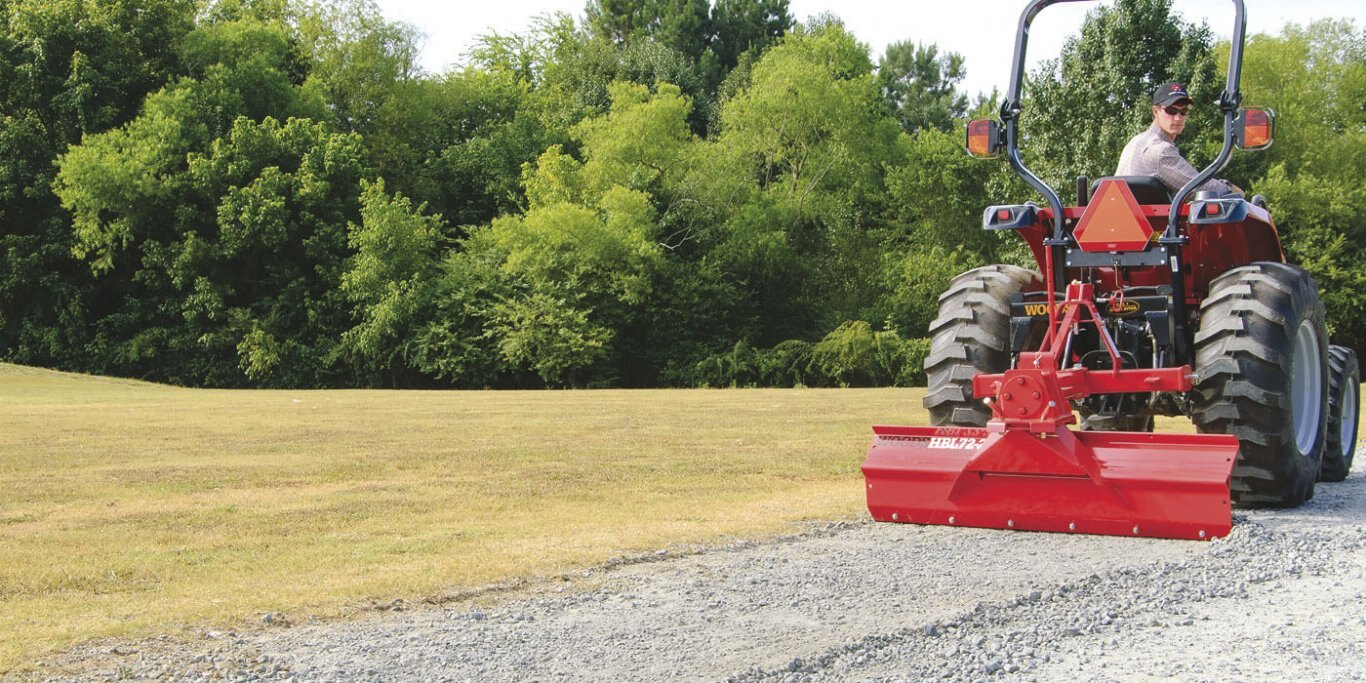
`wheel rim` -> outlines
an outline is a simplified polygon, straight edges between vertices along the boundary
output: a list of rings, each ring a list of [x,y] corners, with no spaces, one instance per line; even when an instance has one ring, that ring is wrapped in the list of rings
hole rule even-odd
[[[1349,384],[1343,387],[1343,395],[1340,404],[1340,446],[1344,457],[1350,461],[1355,449],[1356,433],[1358,417],[1357,396],[1356,386]],[[1348,377],[1347,380],[1355,379],[1355,377]]]
[[[1296,445],[1300,454],[1311,455],[1318,435],[1323,408],[1322,403],[1322,366],[1317,332],[1311,321],[1306,320],[1299,327],[1296,334],[1292,369],[1291,395]]]

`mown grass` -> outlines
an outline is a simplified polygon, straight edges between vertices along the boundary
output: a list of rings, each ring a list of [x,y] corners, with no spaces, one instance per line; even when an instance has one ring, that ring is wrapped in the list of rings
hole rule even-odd
[[[193,390],[0,365],[0,670],[24,669],[45,655],[91,638],[174,632],[183,627],[241,624],[267,612],[328,616],[345,614],[372,601],[411,600],[521,578],[556,574],[665,546],[782,533],[803,520],[853,517],[864,511],[859,468],[874,422],[924,423],[920,390],[695,390],[550,392],[248,391]]]

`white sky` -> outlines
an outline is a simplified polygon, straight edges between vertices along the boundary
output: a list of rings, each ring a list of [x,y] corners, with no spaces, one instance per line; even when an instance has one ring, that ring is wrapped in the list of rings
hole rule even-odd
[[[988,92],[995,86],[1003,91],[1008,83],[1015,30],[1026,0],[917,0],[893,2],[886,0],[790,0],[790,11],[799,22],[828,10],[839,16],[857,39],[869,45],[874,63],[889,43],[904,40],[938,45],[941,52],[952,51],[964,55],[967,74],[961,88],[969,93]],[[563,11],[580,18],[587,0],[495,0],[491,2],[449,2],[429,0],[376,0],[387,18],[407,22],[426,34],[422,62],[426,70],[437,73],[464,61],[464,56],[478,36],[492,32],[504,34],[525,32],[537,15]],[[1249,33],[1278,34],[1285,23],[1306,24],[1318,18],[1353,19],[1358,27],[1366,25],[1366,3],[1359,0],[1245,0]],[[1032,24],[1029,49],[1030,64],[1058,55],[1063,38],[1079,29],[1087,11],[1101,3],[1081,2],[1050,6],[1041,12]],[[1233,3],[1227,0],[1174,0],[1173,10],[1191,22],[1207,21],[1216,35],[1227,36],[1233,21]]]

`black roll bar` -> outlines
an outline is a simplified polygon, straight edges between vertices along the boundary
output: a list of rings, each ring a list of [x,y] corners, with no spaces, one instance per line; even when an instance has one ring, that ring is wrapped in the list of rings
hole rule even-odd
[[[1022,162],[1019,152],[1018,121],[1023,108],[1021,93],[1025,74],[1028,37],[1032,21],[1045,7],[1066,2],[1092,2],[1096,0],[1035,0],[1026,6],[1020,16],[1017,34],[1010,82],[1000,109],[1000,117],[1006,129],[1006,153],[1011,166],[1024,181],[1042,194],[1054,213],[1053,243],[1065,240],[1063,208],[1059,195]],[[1235,8],[1235,23],[1226,86],[1217,103],[1224,115],[1224,142],[1221,152],[1213,162],[1179,190],[1173,198],[1166,229],[1162,238],[1162,243],[1180,243],[1185,239],[1178,233],[1177,220],[1180,208],[1189,193],[1208,180],[1228,164],[1235,144],[1234,123],[1242,99],[1239,88],[1246,20],[1243,0],[1231,0]]]

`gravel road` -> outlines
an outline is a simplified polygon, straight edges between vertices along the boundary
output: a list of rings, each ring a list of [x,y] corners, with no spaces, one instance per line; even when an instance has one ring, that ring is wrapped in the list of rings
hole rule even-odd
[[[825,525],[793,538],[690,552],[667,551],[540,583],[489,608],[402,605],[346,622],[291,624],[287,615],[265,615],[260,626],[181,643],[166,639],[84,648],[65,656],[62,672],[45,680],[544,681],[662,680],[803,681],[1035,680],[1039,681],[1232,680],[1360,681],[1366,673],[1366,476],[1359,472],[1341,484],[1321,484],[1315,499],[1298,510],[1238,512],[1229,538],[1208,543],[858,523]]]

